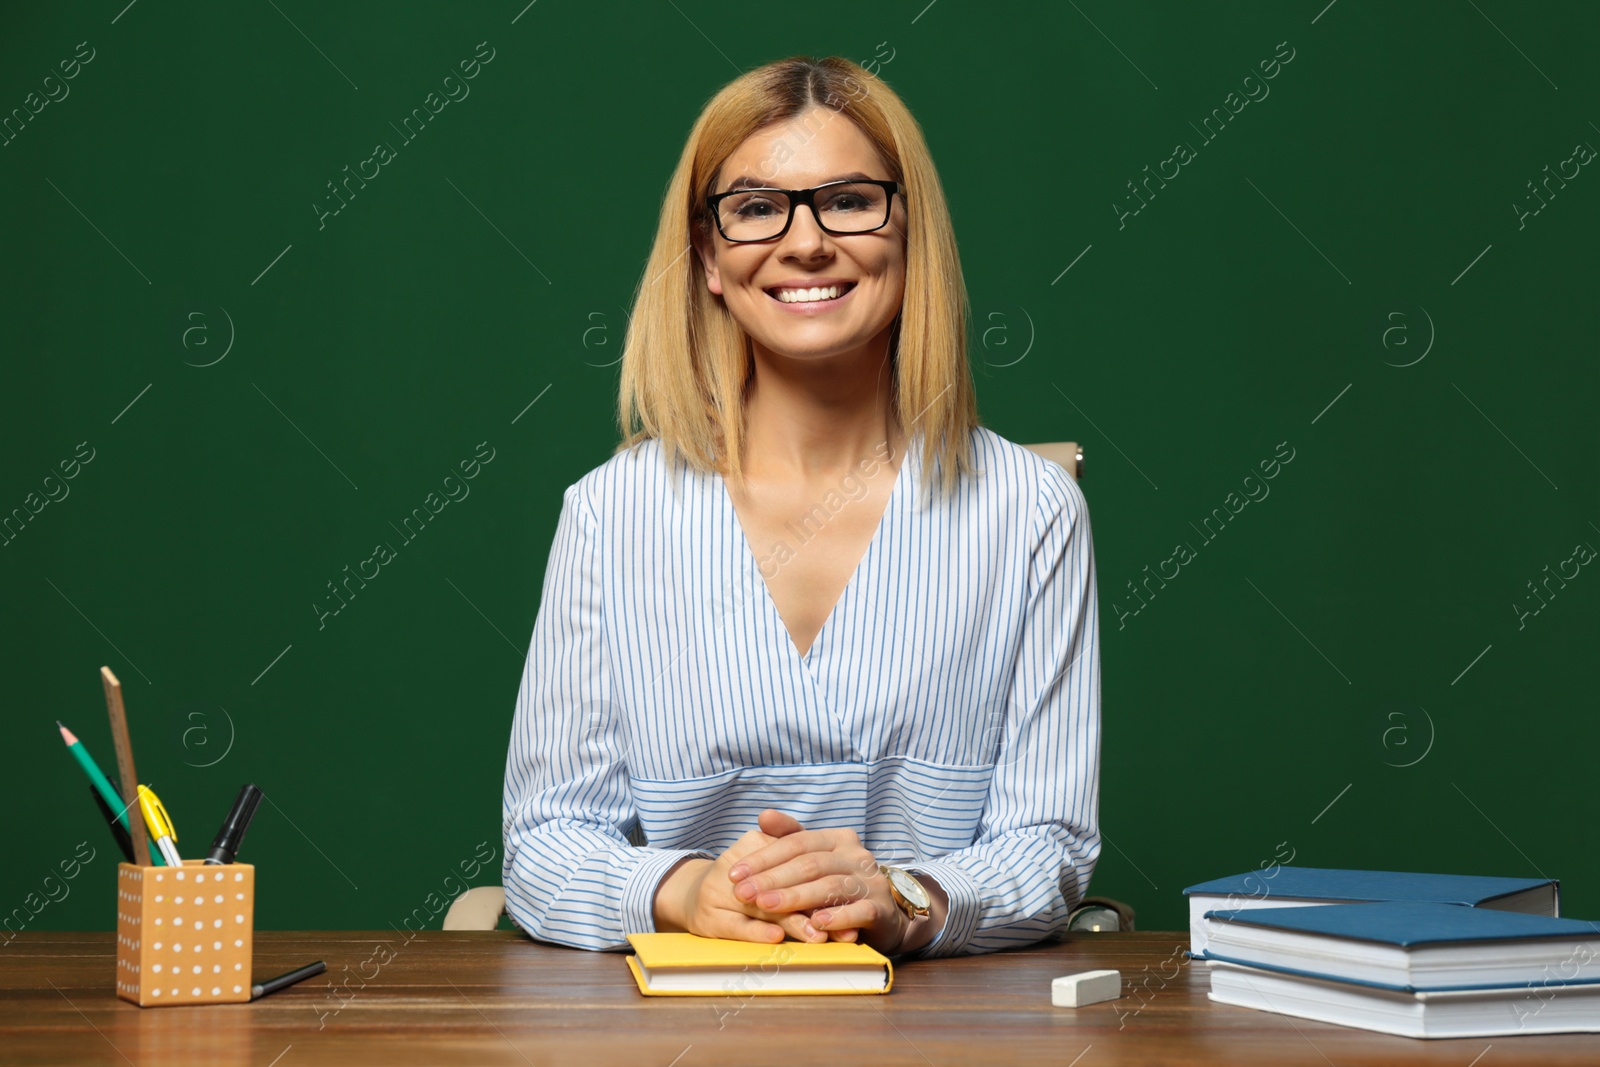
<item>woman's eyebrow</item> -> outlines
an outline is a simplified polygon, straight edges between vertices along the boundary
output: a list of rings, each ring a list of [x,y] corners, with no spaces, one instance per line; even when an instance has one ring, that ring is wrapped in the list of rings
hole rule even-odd
[[[770,188],[774,187],[769,181],[749,176],[742,176],[733,180],[724,191],[731,191],[743,188]],[[818,184],[826,184],[838,181],[858,181],[871,180],[869,175],[861,172],[852,172],[847,174],[838,175]]]

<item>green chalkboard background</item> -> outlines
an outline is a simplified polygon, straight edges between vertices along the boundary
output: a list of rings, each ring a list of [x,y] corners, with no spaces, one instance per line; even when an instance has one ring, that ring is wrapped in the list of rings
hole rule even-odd
[[[498,881],[500,794],[512,709],[563,489],[611,455],[619,342],[669,173],[703,101],[741,71],[798,52],[872,62],[923,123],[951,203],[973,304],[972,363],[985,425],[1015,441],[1083,442],[1102,619],[1104,847],[1091,890],[1135,904],[1142,929],[1181,928],[1184,885],[1273,862],[1560,877],[1568,914],[1600,916],[1594,792],[1600,524],[1596,279],[1599,8],[1567,3],[869,3],[846,19],[786,7],[756,18],[721,3],[163,4],[111,2],[7,11],[0,37],[0,233],[0,515],[24,509],[0,548],[4,638],[0,907],[10,929],[110,929],[115,851],[53,726],[63,718],[108,767],[114,759],[97,670],[106,663],[123,679],[141,769],[198,855],[242,781],[269,793],[242,857],[258,865],[260,928],[387,928],[414,912],[487,842],[496,857],[473,881]],[[318,620],[328,589],[483,443],[494,459],[340,614]],[[469,90],[407,143],[394,127],[472,57],[486,58]],[[1281,446],[1294,459],[1210,541],[1202,524]],[[328,185],[384,140],[397,156],[336,215]],[[85,839],[98,851],[70,883],[46,881]]]

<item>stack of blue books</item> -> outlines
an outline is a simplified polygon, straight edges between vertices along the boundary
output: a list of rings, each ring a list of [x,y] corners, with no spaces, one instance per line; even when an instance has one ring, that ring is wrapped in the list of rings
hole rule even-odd
[[[1195,885],[1184,890],[1190,905],[1191,956],[1203,956],[1208,927],[1204,917],[1208,911],[1364,902],[1395,901],[1433,902],[1549,916],[1560,915],[1559,884],[1556,880],[1301,867],[1274,864],[1264,869]]]
[[[1449,876],[1301,869],[1284,883],[1302,895],[1291,901],[1256,900],[1248,907],[1207,908],[1198,920],[1199,956],[1209,963],[1213,1001],[1411,1037],[1470,1037],[1566,1032],[1600,1032],[1600,923],[1557,917],[1556,883],[1542,880],[1529,886],[1467,885],[1531,880],[1459,879]],[[1329,903],[1363,884],[1367,898],[1383,890],[1399,898]],[[1190,888],[1189,896],[1209,895],[1229,879]],[[1479,897],[1484,889],[1507,890]],[[1507,899],[1521,906],[1507,911]]]

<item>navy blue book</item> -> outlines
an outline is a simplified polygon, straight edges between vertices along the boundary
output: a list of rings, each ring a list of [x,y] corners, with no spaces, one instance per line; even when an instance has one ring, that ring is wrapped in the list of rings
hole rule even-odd
[[[1191,956],[1203,955],[1208,929],[1202,917],[1211,910],[1404,900],[1441,903],[1550,916],[1559,916],[1559,884],[1557,880],[1282,866],[1275,864],[1265,869],[1202,883],[1184,889],[1190,903]]]
[[[1600,923],[1428,902],[1391,901],[1320,906],[1215,910],[1205,916],[1210,928],[1205,957],[1274,971],[1409,992],[1600,983]]]

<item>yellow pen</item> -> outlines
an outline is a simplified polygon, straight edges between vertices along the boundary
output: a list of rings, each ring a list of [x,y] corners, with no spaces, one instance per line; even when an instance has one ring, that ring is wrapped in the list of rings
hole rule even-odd
[[[183,862],[175,846],[177,835],[169,815],[159,799],[150,789],[141,784],[137,786],[137,795],[145,821],[152,837],[168,865],[181,867]]]

